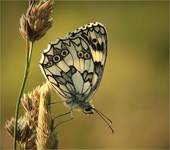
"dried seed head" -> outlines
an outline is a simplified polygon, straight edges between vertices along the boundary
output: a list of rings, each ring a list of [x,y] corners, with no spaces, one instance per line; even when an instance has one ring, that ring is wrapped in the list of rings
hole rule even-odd
[[[46,84],[40,88],[41,95],[40,96],[39,113],[38,119],[37,136],[37,149],[41,150],[50,149],[56,149],[58,145],[57,136],[57,134],[53,132],[53,120],[52,120],[50,111],[48,107],[48,104],[50,100],[50,96],[49,94],[50,86],[49,88],[48,83]]]
[[[28,122],[28,118],[25,116],[18,118],[17,134],[16,139],[21,148],[25,149],[25,148],[29,149],[33,149],[36,147],[35,138],[33,141],[33,137],[36,137],[36,135],[32,128],[29,126]],[[6,129],[12,138],[14,135],[14,118],[11,118],[11,120],[7,120],[5,126]]]
[[[25,145],[25,149],[36,149],[36,134],[32,134],[32,135],[28,140]]]
[[[22,143],[27,141],[29,138],[31,134],[31,130],[29,128],[28,121],[26,117],[20,117],[18,121],[17,132],[17,141],[23,142]],[[11,118],[11,120],[7,120],[5,126],[5,127],[10,135],[13,137],[14,133],[14,118]]]
[[[5,124],[5,129],[8,131],[9,135],[13,137],[14,133],[14,118],[11,118],[11,120],[7,120]],[[16,137],[17,139],[19,138],[17,137]]]
[[[40,91],[40,86],[37,87],[31,92],[23,97],[22,102],[24,108],[26,112],[26,114],[25,114],[27,117],[29,121],[29,125],[33,128],[36,126],[36,122],[38,119],[39,103],[40,94],[39,89]]]
[[[44,1],[40,0],[36,1],[37,0],[29,0],[29,7],[27,11],[26,15],[22,15],[20,19],[20,26],[19,30],[22,36],[25,40],[34,41],[38,40],[42,37],[44,36],[47,31],[52,25],[52,19],[50,16],[52,12],[53,0],[48,0]]]
[[[57,149],[58,144],[57,135],[54,131],[53,128],[53,121],[51,115],[50,109],[50,105],[49,104],[51,99],[50,95],[50,91],[51,89],[49,85],[49,83],[47,83],[40,86],[36,87],[33,91],[28,94],[25,94],[22,100],[22,103],[25,110],[25,112],[24,116],[19,118],[18,120],[17,129],[17,138],[16,136],[17,141],[22,149],[39,149],[43,150],[48,149]],[[7,120],[5,127],[9,134],[13,137],[14,133],[14,118],[10,119],[12,120]]]

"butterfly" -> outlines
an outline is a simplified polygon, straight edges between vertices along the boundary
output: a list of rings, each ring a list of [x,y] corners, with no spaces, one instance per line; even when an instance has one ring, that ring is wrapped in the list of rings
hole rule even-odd
[[[111,120],[102,113],[95,108],[91,103],[91,98],[94,94],[99,86],[102,78],[107,56],[107,34],[105,26],[98,22],[90,23],[78,28],[74,31],[69,33],[66,37],[57,39],[56,41],[49,44],[47,49],[45,49],[42,55],[40,62],[40,67],[45,77],[51,84],[54,88],[57,93],[61,96],[64,101],[71,109],[78,108],[82,110],[86,114],[93,114],[94,112],[98,113],[101,118],[107,123],[113,132],[113,130],[110,124]]]

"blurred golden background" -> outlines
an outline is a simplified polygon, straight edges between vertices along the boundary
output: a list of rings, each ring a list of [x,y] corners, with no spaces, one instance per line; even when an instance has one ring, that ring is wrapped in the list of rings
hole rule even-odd
[[[46,48],[48,43],[61,36],[65,36],[69,32],[83,25],[91,22],[98,21],[104,24],[108,32],[108,56],[102,81],[100,87],[93,98],[94,105],[101,111],[106,114],[113,122],[113,127],[116,132],[112,135],[109,129],[101,119],[96,114],[89,117],[79,112],[74,113],[74,120],[58,127],[59,148],[80,149],[80,148],[103,149],[109,148],[110,149],[140,149],[168,149],[169,145],[169,104],[168,93],[169,67],[168,63],[169,59],[169,14],[168,9],[169,5],[168,1],[156,2],[123,1],[119,2],[113,1],[95,1],[76,1],[72,2],[66,1],[56,1],[53,14],[54,24],[45,37],[35,44],[30,73],[25,92],[31,91],[36,86],[43,83],[45,80],[39,68],[40,53]],[[1,140],[0,149],[8,149],[12,148],[12,140],[4,129],[4,122],[14,116],[16,101],[23,75],[25,60],[25,43],[18,31],[19,27],[19,20],[22,14],[26,12],[27,6],[27,1],[1,1],[1,94]],[[52,106],[53,113],[54,117],[68,110],[63,104],[57,104]],[[53,99],[57,101],[60,97],[53,91]]]

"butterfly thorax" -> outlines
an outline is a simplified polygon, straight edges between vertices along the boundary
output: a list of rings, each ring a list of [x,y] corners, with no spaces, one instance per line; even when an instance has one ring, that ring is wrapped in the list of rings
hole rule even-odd
[[[93,114],[94,113],[93,108],[94,107],[91,103],[87,102],[85,102],[81,99],[82,100],[78,99],[74,99],[70,101],[66,101],[66,103],[69,107],[73,109],[74,108],[75,109],[76,108],[82,110],[83,113],[88,114]]]

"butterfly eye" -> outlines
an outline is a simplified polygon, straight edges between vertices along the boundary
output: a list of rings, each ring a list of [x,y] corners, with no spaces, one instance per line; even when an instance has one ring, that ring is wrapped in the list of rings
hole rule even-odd
[[[92,38],[92,42],[95,43],[98,41],[94,38],[93,40]]]
[[[53,58],[54,63],[55,62],[59,62],[60,60],[60,56],[59,55],[55,55]]]
[[[84,56],[85,59],[89,59],[90,58],[90,54],[89,53],[85,53]]]
[[[85,107],[83,111],[85,114],[93,114],[94,113],[92,109],[93,108],[87,107],[88,108]]]
[[[83,52],[78,52],[78,55],[81,59],[83,56]]]
[[[63,50],[61,53],[61,54],[63,57],[67,55],[68,53],[68,51],[67,50]]]

